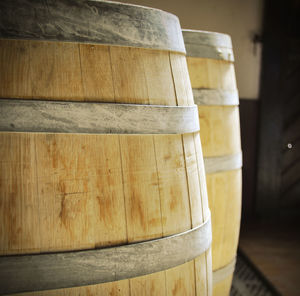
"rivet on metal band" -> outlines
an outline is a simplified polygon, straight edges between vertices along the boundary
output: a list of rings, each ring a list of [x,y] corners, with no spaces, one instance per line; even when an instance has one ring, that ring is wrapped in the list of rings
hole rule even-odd
[[[204,157],[204,161],[205,171],[208,174],[210,174],[225,171],[233,170],[238,169],[242,167],[242,152],[238,152],[240,153],[230,155],[226,155],[218,157]]]
[[[224,60],[232,62],[234,61],[234,55],[233,55],[231,39],[229,35],[220,33],[203,31],[193,30],[182,30],[182,32],[186,48],[187,56],[190,57],[209,58],[213,59]]]
[[[29,255],[0,256],[0,293],[3,294],[64,288],[97,284],[136,277],[168,269],[190,261],[204,253],[211,246],[211,226],[209,218],[206,222],[195,228],[182,233],[154,240],[108,248],[91,250],[60,253]]]
[[[223,106],[221,105],[228,106],[232,106],[239,105],[239,98],[238,91],[236,90],[232,91],[228,91],[219,89],[193,89],[193,92],[195,104],[200,105],[208,105]]]
[[[214,271],[213,272],[213,285],[215,285],[220,282],[224,281],[226,279],[234,273],[236,261],[236,256],[230,263],[223,267]]]
[[[149,105],[120,104],[108,103],[74,102],[27,100],[22,100],[0,99],[0,131],[21,132],[76,133],[107,134],[182,134],[196,132],[200,129],[199,125],[198,112],[197,106],[171,106]]]

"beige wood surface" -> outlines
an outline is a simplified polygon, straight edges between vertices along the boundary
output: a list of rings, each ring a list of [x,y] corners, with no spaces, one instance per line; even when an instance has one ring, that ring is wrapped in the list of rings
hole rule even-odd
[[[241,211],[241,169],[219,172],[206,174],[208,197],[211,210],[213,235],[212,252],[212,269],[216,270],[229,264],[235,256],[238,242]],[[200,125],[200,133],[204,157],[218,157],[237,154],[241,151],[240,133],[239,112],[238,106],[230,106],[198,105]],[[234,64],[228,61],[197,57],[187,57],[188,68],[192,86],[193,89],[212,89],[233,92],[237,91],[234,68]],[[231,277],[217,284],[213,288],[213,295],[218,296],[229,295],[231,280]]]
[[[214,284],[213,289],[213,295],[216,296],[230,295],[230,292],[233,275],[230,276],[224,280],[218,283]]]
[[[235,154],[241,151],[240,137],[239,110],[238,106],[198,106],[199,116],[201,131],[200,130],[201,135],[202,147],[204,156],[208,157],[230,155]]]
[[[238,244],[241,204],[241,169],[235,170],[211,174],[207,174],[206,178],[209,200],[209,204],[211,209],[212,215],[213,245],[212,250],[213,266],[213,270],[216,270],[227,265],[235,257]]]
[[[215,89],[232,90],[236,90],[236,81],[234,67],[234,63],[222,60],[217,60],[205,58],[195,57],[187,57],[188,66],[192,88],[202,88]]]
[[[1,181],[0,204],[0,254],[23,254],[54,251],[88,249],[162,237],[190,229],[202,223],[209,215],[202,155],[199,134],[173,135],[103,135],[22,133],[0,132]],[[193,98],[184,55],[163,51],[111,46],[33,41],[0,40],[0,75],[1,79],[0,98],[15,98],[88,101],[172,105],[193,105]],[[33,295],[154,295],[211,295],[211,255],[208,251],[195,260],[169,270],[138,278],[94,286],[37,292]]]

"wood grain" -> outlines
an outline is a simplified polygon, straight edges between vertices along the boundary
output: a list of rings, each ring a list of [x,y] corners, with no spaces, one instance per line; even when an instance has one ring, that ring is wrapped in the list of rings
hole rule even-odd
[[[202,88],[209,89],[218,89],[232,91],[236,91],[236,81],[234,67],[233,63],[227,61],[221,60],[210,59],[198,57],[191,57],[187,57],[188,66],[192,87],[198,89]]]
[[[209,213],[199,133],[180,135],[108,135],[1,132],[1,187],[0,220],[1,234],[0,238],[1,254],[22,254],[89,249],[141,241],[173,234],[190,229],[202,223]],[[155,104],[170,106],[193,106],[192,91],[187,72],[186,57],[182,54],[136,48],[96,45],[94,49],[87,44],[67,44],[66,62],[78,55],[79,64],[75,61],[74,67],[80,67],[71,74],[60,55],[66,43],[52,44],[43,56],[45,45],[52,42],[2,40],[1,72],[12,87],[8,89],[4,84],[0,91],[1,97],[30,99],[39,98],[73,100],[72,94],[77,90],[75,100],[150,105]],[[210,295],[211,285],[211,258],[209,251],[198,260],[156,274],[109,284],[59,290],[56,295],[101,294],[117,293],[147,295],[149,288],[167,295],[180,295],[182,290],[191,295]],[[24,52],[24,63],[28,63],[29,74],[16,77],[14,73],[22,66],[13,61],[20,53],[22,47],[34,48],[36,55],[30,55],[31,49]],[[90,79],[87,72],[92,62],[96,75]],[[36,295],[53,295],[53,291],[44,291]],[[37,77],[40,71],[39,82],[33,82],[31,77]],[[11,51],[10,60],[4,60]],[[48,86],[55,85],[56,89],[52,89]],[[196,277],[202,285],[195,282]],[[56,77],[62,77],[60,82]]]

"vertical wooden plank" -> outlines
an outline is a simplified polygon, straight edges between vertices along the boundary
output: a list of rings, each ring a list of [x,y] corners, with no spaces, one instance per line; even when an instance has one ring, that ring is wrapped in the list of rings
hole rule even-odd
[[[80,60],[79,49],[79,44],[74,43],[30,41],[30,80],[32,84],[32,96],[35,98],[42,98],[55,100],[83,100],[83,95]]]
[[[143,49],[124,47],[110,46],[110,51],[112,70],[114,86],[115,96],[115,102],[120,103],[145,104],[148,104],[148,93],[147,86],[145,78],[143,56]]]
[[[121,158],[119,146],[119,135],[94,135],[89,137],[90,141],[89,149],[90,153],[89,162],[86,164],[87,172],[92,178],[92,182],[89,191],[94,199],[94,238],[96,247],[113,245],[123,243],[127,241],[126,217],[124,201]]]
[[[148,92],[149,104],[156,105],[171,105],[176,106],[176,101],[175,88],[172,76],[172,73],[170,65],[169,52],[153,50],[145,50],[143,54],[144,57],[143,62],[147,87]]]
[[[149,275],[143,276],[136,278],[130,280],[130,295],[133,296],[143,296],[162,295],[160,296],[166,295],[165,276],[165,271],[161,271],[163,272],[154,273]]]
[[[198,166],[198,172],[200,187],[203,215],[203,222],[209,218],[210,214],[208,200],[208,199],[205,170],[204,165],[202,149],[201,145],[200,134],[198,133],[194,133],[194,141],[196,153],[197,162]]]
[[[197,296],[208,295],[212,295],[207,293],[208,291],[208,267],[206,253],[204,253],[197,257],[194,261],[195,274],[196,290],[196,294]]]
[[[213,295],[213,281],[212,264],[212,255],[211,248],[210,248],[205,252],[206,264],[206,269],[207,275],[206,273],[207,289],[207,295]]]
[[[184,143],[183,141],[185,158],[186,172],[188,181],[190,202],[191,222],[193,228],[201,224],[204,220],[202,207],[207,203],[202,203],[202,198],[207,198],[206,196],[202,196],[203,192],[201,192],[201,182],[205,187],[205,180],[206,179],[202,180],[199,175],[198,162],[195,149],[194,134],[188,134],[184,136]]]
[[[167,291],[167,295],[177,296],[181,295],[185,295],[190,296],[195,295],[195,281],[194,266],[194,262],[192,261],[168,270],[167,272],[166,285]]]
[[[223,259],[222,257],[223,253],[222,252],[223,244],[228,238],[224,236],[225,229],[228,225],[225,224],[225,219],[227,211],[227,203],[229,202],[227,198],[226,190],[228,190],[227,184],[224,178],[224,173],[217,174],[207,174],[207,187],[209,199],[210,208],[212,213],[211,219],[212,225],[212,231],[214,235],[213,245],[212,249],[213,267],[213,271],[227,264],[221,265],[220,263]],[[229,215],[234,215],[231,211]],[[227,263],[232,259],[231,257]]]
[[[219,156],[235,154],[241,151],[240,131],[239,116],[239,110],[238,106],[198,106],[201,133],[202,147],[204,156],[207,157]]]
[[[29,42],[24,41],[20,40],[0,40],[0,97],[5,98],[32,98],[32,87],[31,83],[28,79],[30,71],[30,46]]]
[[[110,57],[109,47],[107,46],[100,45],[80,44],[79,47],[80,51],[81,71],[83,87],[84,100],[89,101],[114,102],[114,88],[113,84]]]
[[[233,275],[230,276],[224,280],[214,285],[213,290],[213,295],[216,296],[230,295],[231,284],[232,282]]]
[[[190,75],[191,83],[194,89],[195,88],[223,89],[226,90],[237,90],[236,81],[234,67],[234,63],[228,61],[211,59],[196,57],[187,57],[188,67]]]
[[[161,199],[161,209],[163,228],[163,235],[165,236],[185,231],[191,228],[189,197],[188,185],[187,185],[185,164],[183,151],[180,134],[166,137],[164,134],[160,136],[155,136],[155,148],[157,160],[159,187],[159,191]]]
[[[186,59],[187,58],[183,55],[172,53],[170,53],[170,61],[173,77],[175,87],[177,102],[178,106],[191,105],[195,104],[194,103],[193,96],[191,85],[189,78],[189,74],[187,68]]]
[[[224,234],[222,245],[222,257],[221,255],[222,261],[218,263],[220,267],[225,266],[229,262],[235,257],[238,245],[240,227],[241,217],[241,210],[242,178],[242,173],[241,169],[236,170],[228,171],[224,179],[226,183],[226,187],[224,186],[223,194],[218,195],[222,198],[226,193],[225,199],[228,201],[226,205],[226,210],[223,222],[226,225],[224,230]]]
[[[141,136],[128,135],[124,136],[120,136],[120,142],[122,162],[123,172],[123,180],[127,220],[128,242],[140,241],[156,237],[161,237],[162,233],[159,195],[157,177],[155,156],[153,146],[152,136]]]
[[[1,196],[0,205],[0,223],[1,227],[0,240],[0,254],[16,254],[29,251],[39,252],[39,244],[40,242],[38,216],[36,214],[39,210],[37,195],[36,169],[35,156],[35,148],[33,136],[26,134],[0,133],[1,148],[0,153],[1,172],[0,179],[0,192]]]
[[[190,75],[191,84],[193,88],[208,88],[209,86],[210,74],[209,75],[208,59],[201,58],[195,57],[187,57],[188,70]]]

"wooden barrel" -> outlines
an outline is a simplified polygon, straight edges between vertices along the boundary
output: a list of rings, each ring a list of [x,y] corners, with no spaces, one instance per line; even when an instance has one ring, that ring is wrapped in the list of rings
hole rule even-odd
[[[51,295],[211,295],[211,256],[210,251],[211,231],[203,161],[199,133],[199,122],[190,84],[181,30],[177,17],[162,11],[143,7],[103,1],[83,1],[65,0],[45,1],[21,1],[1,2],[0,33],[0,143],[1,166],[0,181],[0,294]]]
[[[213,295],[229,295],[230,288],[234,269],[236,253],[238,242],[241,212],[241,172],[242,160],[240,136],[239,110],[238,106],[239,102],[234,69],[234,60],[231,41],[229,35],[202,31],[182,30],[187,52],[187,61],[195,102],[198,106],[201,130],[200,130],[206,174],[209,203],[212,214],[212,226],[213,236],[212,249],[213,279]]]

